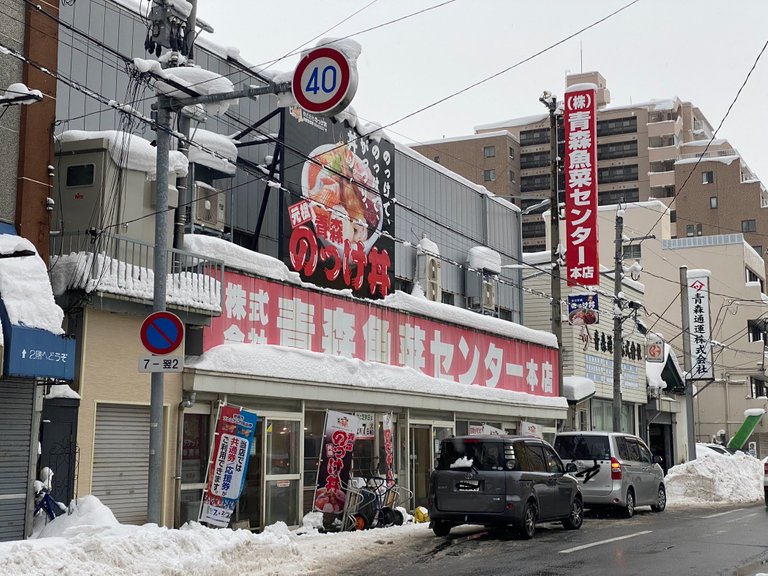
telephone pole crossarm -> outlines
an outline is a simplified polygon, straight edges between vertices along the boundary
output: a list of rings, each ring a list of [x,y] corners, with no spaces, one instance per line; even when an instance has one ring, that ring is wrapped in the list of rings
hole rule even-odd
[[[231,92],[209,94],[173,100],[173,106],[182,108],[188,106],[199,104],[205,104],[237,99],[242,98],[253,98],[261,95],[270,94],[277,94],[291,91],[292,82],[288,81],[279,83],[270,83],[264,86],[250,86],[246,88]]]

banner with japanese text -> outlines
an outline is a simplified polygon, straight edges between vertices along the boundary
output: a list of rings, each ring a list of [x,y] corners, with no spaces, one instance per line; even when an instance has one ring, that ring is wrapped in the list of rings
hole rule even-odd
[[[282,185],[289,192],[283,196],[284,220],[280,255],[291,271],[299,272],[304,280],[319,286],[351,290],[358,297],[374,299],[383,298],[393,290],[394,276],[394,147],[391,142],[360,132],[346,122],[316,117],[295,106],[285,118],[285,141],[292,145],[286,146]]]
[[[565,155],[564,162],[565,192],[566,250],[567,281],[569,285],[599,285],[598,223],[597,214],[598,199],[596,89],[583,84],[569,87],[566,91],[564,105]]]
[[[208,472],[207,485],[204,492],[198,521],[219,527],[227,527],[243,488],[249,460],[251,443],[253,439],[257,421],[257,415],[237,407],[225,405],[220,408],[213,451]]]
[[[355,432],[359,426],[359,421],[356,416],[335,411],[326,410],[326,420],[314,497],[313,510],[325,513],[339,514],[343,511],[346,500],[346,488],[349,482],[355,438]]]
[[[382,429],[383,427],[384,448],[385,460],[385,472],[386,484],[388,487],[395,484],[394,471],[394,428],[393,417],[391,413],[385,413],[383,416]]]
[[[549,397],[558,396],[557,349],[405,312],[373,302],[339,296],[327,291],[314,290],[225,270],[223,311],[203,331],[203,351],[226,342],[278,345],[373,362],[413,368],[422,373],[445,381],[496,388]]]
[[[691,363],[691,371],[690,380],[709,380],[714,379],[714,370],[711,337],[709,290],[709,282],[710,270],[687,270],[688,294],[688,310]]]

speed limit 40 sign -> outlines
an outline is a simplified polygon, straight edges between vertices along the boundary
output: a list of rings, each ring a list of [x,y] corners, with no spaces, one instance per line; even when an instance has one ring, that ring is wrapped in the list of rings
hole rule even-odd
[[[310,51],[302,58],[294,72],[292,82],[292,89],[293,95],[300,107],[310,113],[323,116],[332,116],[347,107],[356,93],[358,80],[356,67],[349,60],[342,51],[330,46],[324,46]]]

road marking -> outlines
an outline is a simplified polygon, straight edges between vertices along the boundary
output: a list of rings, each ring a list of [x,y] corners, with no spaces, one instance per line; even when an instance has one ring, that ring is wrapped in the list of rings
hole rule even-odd
[[[565,554],[574,552],[600,545],[610,543],[635,537],[651,533],[651,530],[647,530],[627,535],[604,540],[572,548],[559,551],[559,553]]]
[[[700,517],[704,519],[709,519],[717,517],[726,515],[745,510],[746,509],[735,509],[737,510],[732,510],[713,514],[705,516]]]
[[[757,513],[752,513],[741,517],[726,521],[725,523],[735,523],[757,515]]]

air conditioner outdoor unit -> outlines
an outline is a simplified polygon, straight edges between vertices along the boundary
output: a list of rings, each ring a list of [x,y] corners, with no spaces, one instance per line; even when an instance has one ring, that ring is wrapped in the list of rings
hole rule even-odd
[[[205,183],[201,182],[195,182],[195,204],[192,211],[194,215],[194,224],[204,228],[213,229],[223,233],[225,224],[225,198],[224,193]]]
[[[441,272],[441,264],[440,259],[430,255],[427,255],[425,261],[425,278],[426,282],[425,291],[426,298],[431,301],[442,302]]]

